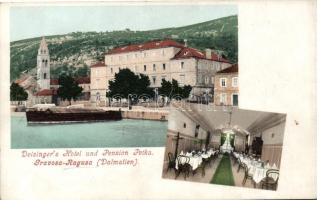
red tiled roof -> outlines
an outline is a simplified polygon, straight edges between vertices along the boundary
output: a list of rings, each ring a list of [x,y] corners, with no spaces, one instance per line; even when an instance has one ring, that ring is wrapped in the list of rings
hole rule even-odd
[[[90,82],[90,77],[80,77],[76,79],[76,82],[79,84],[89,84]]]
[[[141,44],[137,44],[131,45],[115,48],[106,53],[107,54],[112,54],[123,53],[128,52],[145,50],[152,49],[170,47],[175,47],[182,48],[185,46],[173,40],[166,39],[168,40],[161,40],[151,41]]]
[[[169,40],[165,40],[159,41],[161,40],[152,41],[141,44],[137,44],[131,45],[115,48],[109,51],[106,55],[113,54],[123,53],[137,51],[152,49],[170,47],[176,47],[181,49],[175,56],[173,59],[192,58],[192,57],[200,59],[207,59],[205,53],[193,48],[185,47],[184,45],[177,42],[173,40],[167,39]],[[216,53],[212,52],[211,55],[211,60],[216,61],[230,63],[229,61],[216,54]]]
[[[60,85],[58,83],[58,79],[50,79],[50,85]]]
[[[182,50],[178,52],[174,57],[174,59],[185,58],[191,58],[193,57],[205,59],[206,58],[204,54],[204,53],[201,52],[196,49],[185,47],[181,49]]]
[[[104,62],[98,62],[93,65],[90,67],[105,67],[106,66]]]
[[[238,64],[233,64],[232,66],[217,72],[217,74],[220,73],[237,73],[238,71]]]
[[[57,91],[53,89],[44,89],[40,91],[36,93],[35,92],[35,96],[50,96],[58,94],[57,93]]]
[[[202,59],[207,59],[206,54],[206,52],[202,52],[196,49],[187,47],[185,47],[175,55],[173,59],[177,59],[192,58],[192,57]],[[213,52],[211,52],[211,58],[210,60],[222,62],[230,63],[229,61],[225,59]]]

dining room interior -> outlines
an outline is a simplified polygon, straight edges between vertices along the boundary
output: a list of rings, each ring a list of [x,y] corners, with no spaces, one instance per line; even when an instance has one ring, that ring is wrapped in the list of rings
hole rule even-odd
[[[217,106],[209,107],[205,105],[189,103],[184,106],[180,106],[174,105],[170,112],[168,124],[168,132],[166,138],[166,144],[162,174],[162,178],[169,179],[233,186],[272,190],[277,190],[280,171],[283,145],[284,132],[286,120],[286,114],[280,113],[257,111],[240,109],[234,106]]]

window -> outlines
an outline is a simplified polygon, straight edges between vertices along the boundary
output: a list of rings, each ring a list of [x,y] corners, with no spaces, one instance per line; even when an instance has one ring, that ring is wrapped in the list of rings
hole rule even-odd
[[[156,71],[156,66],[157,65],[153,64],[153,71]]]
[[[113,74],[113,68],[111,68],[111,74]]]
[[[186,128],[186,123],[184,123],[183,126],[183,128]]]
[[[181,62],[181,69],[184,69],[184,62]]]
[[[156,83],[156,76],[154,76],[152,77],[153,83],[154,86]]]
[[[209,77],[207,75],[205,78],[205,84],[209,84]]]
[[[166,64],[164,62],[163,64],[163,70],[167,69],[166,68]]]
[[[143,55],[144,59],[147,55],[146,52],[144,52]]]
[[[226,78],[221,78],[220,81],[220,86],[222,87],[226,87],[227,86],[226,83]]]
[[[199,74],[198,77],[198,83],[201,84],[203,83],[203,78],[202,74]]]
[[[227,94],[225,93],[221,93],[220,96],[220,103],[226,104],[227,98]]]
[[[162,75],[162,79],[161,80],[163,80],[163,79],[166,80],[166,75]]]
[[[44,79],[46,79],[46,73],[44,73]]]
[[[180,86],[183,86],[185,83],[185,76],[186,75],[182,74],[180,76],[179,82]]]
[[[219,64],[217,61],[216,66],[217,71],[221,70],[220,62]]]
[[[164,48],[162,51],[162,54],[164,57],[165,53]]]
[[[214,84],[214,77],[211,78],[211,83]]]
[[[232,80],[232,87],[238,87],[238,77],[233,77]]]
[[[144,71],[146,71],[146,65],[144,65]]]

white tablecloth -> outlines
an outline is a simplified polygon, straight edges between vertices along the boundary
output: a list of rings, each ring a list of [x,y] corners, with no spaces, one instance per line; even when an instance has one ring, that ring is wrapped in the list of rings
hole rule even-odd
[[[233,153],[236,158],[240,158],[241,162],[247,165],[249,172],[249,173],[253,178],[253,179],[257,184],[261,182],[266,176],[267,171],[270,169],[278,169],[274,163],[273,167],[268,164],[264,167],[261,166],[261,162],[253,160],[247,157],[243,157],[242,154],[240,154],[235,152]],[[276,181],[278,177],[278,175],[277,174],[273,174],[269,177],[271,177]]]
[[[201,154],[201,157],[205,159],[206,159],[210,157],[215,154],[215,151],[211,150],[210,150],[205,153]]]
[[[197,156],[199,155],[192,156],[192,154],[190,153],[186,153],[186,155],[184,155],[190,158],[190,159],[189,163],[193,170],[197,169],[202,162],[202,156]],[[186,158],[184,157],[181,157],[180,160],[180,164],[184,164],[186,162]],[[177,158],[175,168],[178,169],[178,160]]]

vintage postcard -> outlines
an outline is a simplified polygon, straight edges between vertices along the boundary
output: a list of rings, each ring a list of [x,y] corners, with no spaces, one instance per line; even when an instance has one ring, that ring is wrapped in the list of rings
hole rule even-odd
[[[39,3],[0,3],[0,33],[1,127],[1,199],[178,199],[287,198],[314,197],[316,185],[315,154],[313,119],[315,106],[311,103],[316,95],[314,88],[316,56],[316,29],[314,3],[294,1],[288,5],[270,2],[218,1],[213,2],[199,1],[194,3],[187,1],[167,2],[147,1],[105,2]]]

